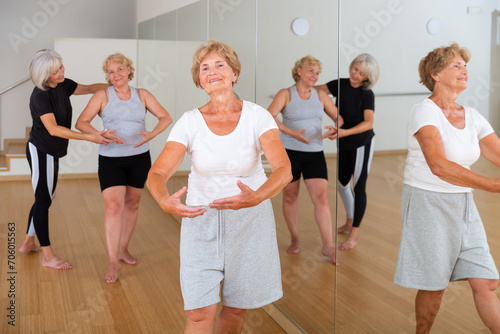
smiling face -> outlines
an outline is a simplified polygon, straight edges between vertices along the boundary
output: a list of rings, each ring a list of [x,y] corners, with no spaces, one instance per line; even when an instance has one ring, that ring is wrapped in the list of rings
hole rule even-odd
[[[201,86],[203,87],[208,94],[216,91],[225,90],[232,90],[233,83],[237,81],[237,75],[228,64],[225,58],[222,57],[215,53],[209,53],[202,61],[199,68],[199,78]]]
[[[366,71],[362,63],[355,63],[352,67],[350,71],[350,83],[352,87],[356,88],[362,86],[368,79],[367,74],[366,76]]]
[[[305,85],[309,87],[313,87],[316,83],[318,81],[319,75],[321,71],[320,66],[316,64],[317,65],[306,65],[302,68],[299,67],[297,70],[297,73],[300,78],[300,82]]]
[[[65,69],[62,63],[59,63],[56,67],[51,70],[51,74],[45,83],[48,86],[53,88],[57,86],[57,84],[61,83],[65,80],[64,75]]]
[[[110,61],[107,66],[107,70],[106,72],[108,77],[111,84],[116,87],[120,87],[126,84],[128,84],[130,72],[130,66],[120,63]]]
[[[437,73],[432,76],[435,81],[435,89],[438,87],[444,87],[454,89],[463,90],[467,88],[468,74],[466,62],[464,60],[461,56],[457,56],[450,59],[445,67]]]

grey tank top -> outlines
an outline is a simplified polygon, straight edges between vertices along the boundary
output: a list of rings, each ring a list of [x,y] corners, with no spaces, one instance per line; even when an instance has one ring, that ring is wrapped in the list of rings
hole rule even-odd
[[[282,111],[282,123],[291,129],[306,129],[302,134],[311,144],[306,144],[284,133],[280,132],[281,141],[286,149],[307,152],[316,152],[323,151],[323,141],[319,139],[322,134],[322,121],[324,112],[324,108],[319,99],[316,89],[311,88],[311,93],[309,99],[303,100],[299,97],[295,86],[292,86],[290,90],[291,91],[290,102]]]
[[[146,143],[136,148],[132,148],[141,141],[144,137],[137,133],[146,131],[145,123],[146,109],[142,103],[134,87],[130,87],[131,93],[131,98],[125,101],[120,99],[116,94],[113,86],[108,87],[109,99],[106,106],[101,113],[101,117],[105,128],[117,130],[114,134],[120,137],[124,142],[124,144],[110,143],[106,145],[101,144],[99,148],[99,154],[103,156],[112,157],[120,157],[136,155],[144,153],[149,150],[149,143]]]

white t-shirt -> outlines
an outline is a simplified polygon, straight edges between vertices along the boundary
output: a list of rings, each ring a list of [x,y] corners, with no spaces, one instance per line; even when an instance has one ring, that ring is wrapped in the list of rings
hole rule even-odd
[[[237,179],[241,181],[252,189],[257,190],[267,179],[261,161],[262,150],[259,140],[260,136],[269,130],[278,128],[272,115],[265,109],[251,102],[243,101],[242,112],[238,123],[234,131],[227,135],[221,136],[214,134],[207,125],[199,109],[185,112],[173,127],[167,141],[173,141],[178,142],[186,146],[186,151],[192,160],[191,171],[188,181],[187,205],[196,206],[207,205],[217,199],[234,196],[242,192],[237,185]]]
[[[465,125],[464,129],[458,129],[451,124],[444,115],[441,109],[431,99],[425,99],[424,101],[414,106],[410,114],[407,136],[408,154],[404,171],[404,183],[412,186],[431,191],[450,193],[457,193],[470,192],[471,188],[454,185],[440,179],[432,173],[426,161],[416,138],[414,135],[419,129],[425,126],[430,125],[437,127],[440,133],[444,146],[447,159],[456,163],[468,169],[480,156],[479,140],[494,132],[491,126],[483,116],[476,110],[470,107],[464,106],[465,112]]]

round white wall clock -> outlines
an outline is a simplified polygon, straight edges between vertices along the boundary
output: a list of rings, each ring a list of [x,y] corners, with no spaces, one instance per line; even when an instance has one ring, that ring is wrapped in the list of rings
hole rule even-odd
[[[300,18],[296,18],[292,23],[292,30],[295,34],[299,36],[303,36],[307,34],[309,30],[309,23],[307,19],[299,17]]]

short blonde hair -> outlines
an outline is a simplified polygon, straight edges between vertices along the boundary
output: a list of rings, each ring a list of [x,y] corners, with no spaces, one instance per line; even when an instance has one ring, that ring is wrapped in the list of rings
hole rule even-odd
[[[378,63],[375,58],[371,55],[367,53],[364,53],[357,56],[350,64],[349,69],[349,73],[353,66],[358,63],[362,65],[366,74],[367,80],[364,82],[363,87],[366,91],[367,90],[371,89],[376,83],[378,81],[380,72]]]
[[[193,57],[193,65],[191,69],[191,72],[194,84],[198,87],[201,87],[200,79],[199,78],[200,66],[203,60],[208,54],[215,53],[219,56],[226,59],[226,61],[233,71],[237,76],[237,78],[233,85],[236,83],[241,71],[241,64],[237,54],[232,47],[227,44],[214,40],[209,40],[207,45],[201,45],[196,51]]]
[[[296,62],[292,70],[292,76],[294,80],[297,84],[300,78],[298,74],[298,68],[303,68],[306,66],[311,66],[318,65],[321,71],[322,67],[322,63],[317,59],[309,55],[308,55],[304,57],[296,61]]]
[[[34,57],[29,66],[29,75],[31,79],[35,86],[44,91],[48,89],[46,82],[53,72],[55,70],[61,66],[62,62],[62,57],[56,52],[49,49],[42,49],[35,54]]]
[[[121,53],[118,52],[110,55],[104,60],[102,68],[105,74],[105,78],[107,82],[111,85],[107,71],[108,65],[111,61],[116,63],[125,65],[130,67],[130,73],[128,77],[129,81],[133,79],[134,77],[135,68],[132,66],[133,62],[132,60],[126,57]]]
[[[426,86],[431,92],[434,90],[435,80],[431,77],[446,67],[449,61],[456,56],[460,56],[467,63],[471,57],[470,52],[466,49],[460,47],[458,43],[453,43],[449,46],[445,46],[437,48],[427,54],[427,56],[421,59],[418,69],[420,78],[419,82]]]

